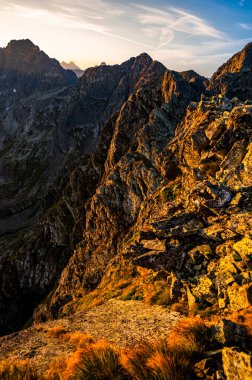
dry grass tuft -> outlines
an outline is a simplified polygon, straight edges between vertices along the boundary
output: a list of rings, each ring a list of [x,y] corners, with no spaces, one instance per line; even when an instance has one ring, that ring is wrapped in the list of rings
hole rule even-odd
[[[129,351],[122,354],[121,359],[122,364],[127,370],[132,378],[139,380],[145,379],[156,380],[188,380],[192,378],[192,364],[190,360],[180,352],[179,354],[175,351],[171,350],[167,342],[165,342],[158,345],[150,345],[141,347],[129,352]]]
[[[80,348],[86,347],[91,344],[95,342],[94,341],[90,334],[86,333],[76,332],[69,332],[62,336],[62,339],[68,341],[73,345]]]
[[[52,362],[49,367],[44,376],[44,379],[47,380],[64,380],[65,372],[66,374],[67,364],[67,358],[65,357],[61,357],[61,358],[57,360]]]
[[[120,380],[127,379],[128,377],[126,372],[119,359],[119,355],[112,346],[108,343],[104,341],[99,341],[91,345],[82,352],[83,355],[80,362],[76,367],[75,373],[72,377],[72,379],[81,380],[81,379],[90,380],[111,380],[109,379]]]
[[[51,337],[53,337],[58,338],[67,333],[67,330],[59,326],[54,326],[56,327],[53,327],[47,330],[48,335]]]
[[[151,344],[140,347],[130,351],[127,350],[121,353],[121,362],[133,379],[142,380],[142,379],[159,380],[188,380],[193,378],[193,365],[195,360],[201,356],[205,349],[210,337],[210,330],[202,320],[198,318],[184,318],[172,329],[166,342],[155,344]]]
[[[183,351],[187,356],[192,357],[200,355],[203,353],[209,343],[211,333],[210,332],[210,328],[199,318],[193,318],[187,317],[178,322],[172,330],[168,337],[168,341],[169,347],[177,351]]]
[[[9,360],[4,360],[0,362],[0,379],[3,380],[36,380],[38,379],[34,372],[32,370],[27,363],[27,361]]]

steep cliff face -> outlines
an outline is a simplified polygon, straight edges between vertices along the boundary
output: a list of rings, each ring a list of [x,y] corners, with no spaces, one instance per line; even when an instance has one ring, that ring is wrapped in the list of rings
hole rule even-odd
[[[81,79],[71,88],[57,90],[54,94],[37,91],[32,99],[22,97],[7,113],[2,122],[6,132],[6,119],[11,125],[16,124],[16,130],[4,136],[1,153],[0,176],[0,185],[1,200],[0,204],[1,248],[1,270],[3,281],[1,289],[1,322],[4,328],[15,328],[25,321],[36,303],[51,289],[66,263],[76,241],[80,240],[80,231],[85,222],[84,201],[94,193],[98,181],[102,174],[99,168],[106,159],[106,140],[111,138],[111,125],[113,118],[104,128],[104,138],[97,150],[97,158],[93,159],[90,153],[97,144],[100,129],[120,107],[134,89],[139,79],[152,63],[151,57],[143,54],[120,65],[98,67],[87,70]],[[25,303],[25,299],[30,299],[28,309]],[[24,310],[24,315],[19,310]],[[68,176],[72,169],[72,175]]]
[[[251,100],[252,98],[252,43],[248,43],[244,48],[244,49],[237,53],[219,68],[216,73],[212,77],[210,83],[210,87],[216,92],[220,93],[226,96],[231,99],[235,97],[239,98],[242,101]]]
[[[1,235],[16,234],[20,230],[30,226],[42,212],[45,206],[42,201],[48,192],[52,195],[54,187],[62,188],[67,171],[78,163],[79,157],[90,152],[96,144],[101,126],[119,109],[132,90],[142,71],[148,68],[152,60],[146,54],[121,65],[111,66],[103,66],[89,69],[73,88],[54,89],[54,93],[46,92],[41,92],[40,85],[41,81],[40,74],[36,72],[36,66],[32,69],[37,77],[38,85],[34,94],[29,98],[21,97],[0,115],[0,122],[2,127],[0,132],[1,138],[0,190],[1,198],[0,206],[1,222]],[[23,61],[27,53],[23,46],[28,44],[28,52],[34,49],[32,43],[16,41],[12,48],[12,52],[17,50],[16,67],[19,59],[22,68],[22,62],[19,52],[21,50]],[[9,72],[16,72],[11,64]]]
[[[141,216],[130,235],[125,240],[124,251],[134,265],[158,272],[160,276],[167,277],[170,288],[170,304],[178,302],[190,311],[217,310],[240,310],[251,305],[250,295],[252,279],[250,274],[251,232],[251,144],[250,140],[251,130],[252,106],[237,105],[226,112],[226,106],[232,104],[218,105],[217,97],[215,100],[201,102],[196,109],[188,110],[186,117],[177,129],[175,136],[168,145],[165,154],[170,159],[163,168],[168,181],[163,188],[158,190],[146,204]],[[134,239],[128,244],[129,237]]]
[[[38,310],[35,317],[42,319],[51,315],[55,316],[64,314],[76,309],[74,305],[82,305],[85,299],[85,293],[95,288],[101,282],[95,295],[104,294],[108,298],[109,291],[105,288],[116,289],[121,280],[135,267],[134,274],[130,283],[130,289],[134,288],[133,299],[144,299],[149,297],[150,287],[143,288],[143,284],[148,273],[158,281],[163,280],[169,289],[168,304],[179,303],[183,309],[192,312],[210,312],[216,310],[234,311],[243,309],[251,305],[251,223],[252,218],[251,201],[251,137],[252,106],[219,101],[217,97],[199,102],[195,109],[195,102],[189,106],[186,117],[180,123],[173,138],[174,125],[166,121],[161,128],[160,118],[148,123],[137,133],[137,144],[134,152],[127,152],[104,180],[86,207],[87,219],[83,242],[81,242],[63,273],[58,288]],[[153,145],[146,150],[150,134]],[[155,109],[150,115],[160,115],[160,109]],[[84,296],[83,301],[78,298]]]
[[[251,209],[251,176],[250,159],[251,106],[216,96],[200,99],[203,82],[201,77],[201,86],[195,86],[195,73],[178,73],[165,70],[155,61],[140,81],[137,89],[123,106],[115,122],[104,168],[104,174],[95,195],[86,203],[86,226],[83,233],[84,240],[78,244],[74,254],[62,275],[58,287],[36,313],[36,318],[41,319],[68,313],[75,303],[82,305],[79,298],[97,287],[105,291],[113,272],[120,272],[122,278],[131,266],[154,272],[157,279],[167,278],[171,303],[181,303],[185,309],[196,310],[233,308],[232,293],[239,285],[244,293],[240,304],[248,305],[251,278],[249,267],[242,258],[236,258],[234,244],[249,244]],[[139,279],[135,296],[144,297],[139,288]],[[141,270],[137,269],[137,277],[141,277]],[[236,260],[243,264],[237,265]]]
[[[87,292],[97,287],[106,271],[110,260],[120,253],[123,240],[129,229],[136,221],[145,199],[151,197],[165,182],[162,171],[161,158],[165,147],[173,135],[177,124],[182,118],[190,101],[200,99],[200,93],[186,80],[176,72],[168,71],[158,62],[153,62],[143,74],[137,83],[135,91],[124,104],[113,124],[111,140],[106,141],[107,148],[106,159],[104,163],[104,173],[94,195],[86,204],[86,224],[83,233],[83,240],[78,244],[74,254],[62,275],[57,289],[49,296],[47,301],[36,311],[36,318],[44,319],[51,315],[55,316],[61,313],[62,307],[73,299],[78,292]],[[104,134],[101,133],[100,145],[104,144]],[[93,158],[100,154],[100,147],[98,151],[94,151]]]

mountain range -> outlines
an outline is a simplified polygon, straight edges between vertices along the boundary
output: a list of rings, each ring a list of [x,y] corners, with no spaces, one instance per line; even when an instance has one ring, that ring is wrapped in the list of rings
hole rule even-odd
[[[61,65],[64,69],[73,71],[77,76],[78,77],[82,76],[84,72],[84,70],[83,70],[79,67],[72,61],[71,61],[68,63],[64,61],[63,62],[62,60]]]
[[[202,378],[197,369],[193,375],[200,379],[250,379],[236,374],[251,373],[251,367],[246,360],[252,355],[252,338],[243,323],[247,317],[234,322],[230,315],[252,311],[252,147],[251,143],[252,113],[252,42],[247,45],[219,68],[209,80],[191,70],[180,72],[170,70],[144,53],[119,65],[103,65],[87,69],[79,75],[75,64],[60,63],[50,58],[29,40],[15,40],[0,50],[0,314],[0,331],[2,335],[20,332],[1,338],[0,343],[5,358],[14,354],[17,340],[24,345],[22,328],[64,318],[78,318],[80,312],[114,300],[129,302],[158,304],[183,315],[196,315],[204,319],[210,316],[216,321],[212,329],[216,345],[209,343],[208,356],[201,356]],[[241,364],[238,372],[231,366],[234,359]],[[36,334],[36,327],[30,327],[31,334]]]

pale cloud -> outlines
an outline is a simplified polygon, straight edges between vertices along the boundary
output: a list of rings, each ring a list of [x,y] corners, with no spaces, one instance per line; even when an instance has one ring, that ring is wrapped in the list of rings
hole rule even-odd
[[[15,12],[19,16],[26,18],[30,18],[34,20],[44,20],[44,23],[61,27],[79,29],[79,28],[97,32],[100,33],[106,33],[107,29],[103,25],[99,25],[95,23],[85,22],[78,22],[75,18],[71,13],[60,12],[54,13],[50,11],[43,9],[35,9],[17,5],[12,5],[12,12]]]
[[[152,33],[152,30],[158,37],[158,42],[157,49],[161,48],[175,39],[176,33],[183,33],[191,36],[210,37],[216,39],[220,39],[225,37],[225,34],[212,26],[206,21],[192,14],[180,9],[172,7],[168,7],[165,11],[152,7],[136,4],[132,5],[141,11],[136,16],[136,17],[140,24],[144,25],[144,32],[148,34]],[[150,32],[148,32],[148,25]]]
[[[172,29],[175,31],[181,31],[188,34],[198,35],[209,36],[216,38],[222,38],[224,35],[224,33],[217,29],[211,26],[207,21],[181,9],[173,7],[169,7],[164,11],[153,7],[145,6],[139,4],[131,5],[136,7],[143,12],[137,14],[136,18],[137,17],[140,23],[145,24],[153,24],[167,27]]]
[[[129,42],[143,47],[144,48],[153,48],[153,46],[147,43],[125,37],[119,34],[111,32],[109,28],[104,24],[105,15],[108,17],[117,15],[122,15],[125,11],[116,8],[114,9],[108,9],[107,5],[104,1],[98,0],[86,1],[84,6],[81,1],[79,5],[75,3],[75,7],[71,6],[71,7],[66,6],[66,2],[61,2],[57,7],[57,12],[49,8],[49,10],[45,9],[45,2],[44,4],[44,8],[37,8],[8,3],[9,8],[5,8],[9,10],[9,11],[14,12],[21,17],[43,20],[44,23],[70,29],[75,29],[92,31],[98,33],[114,38]],[[101,11],[105,6],[105,13],[100,12],[102,16],[93,15],[89,12],[84,15],[81,14],[79,6],[87,11],[88,9],[92,10],[99,6]],[[94,22],[89,22],[88,19],[93,19]],[[54,7],[58,4],[55,2]]]
[[[112,8],[108,1],[104,0],[75,0],[71,1],[67,0],[53,0],[55,1],[47,0],[11,0],[13,1],[5,0],[0,0],[0,4],[2,9],[2,6],[18,6],[26,8],[35,9],[41,9],[46,11],[59,13],[63,13],[78,17],[83,18],[89,17],[95,19],[104,19],[104,16],[107,15],[111,17],[115,17],[123,15],[124,11],[121,6],[113,5]]]
[[[106,14],[109,15],[116,16],[114,17],[119,17],[123,15],[124,15],[125,11],[121,9],[108,9],[107,11],[106,9]]]
[[[243,7],[245,3],[245,0],[240,0],[239,3],[240,6]]]
[[[252,30],[252,24],[244,23],[239,23],[238,25],[243,29],[248,30]]]
[[[221,31],[217,29],[212,26],[205,20],[194,15],[184,11],[177,8],[172,8],[170,9],[174,12],[176,16],[180,14],[181,17],[174,21],[173,26],[176,29],[184,32],[188,34],[191,34],[204,36],[211,37],[219,39],[225,37],[225,34]]]

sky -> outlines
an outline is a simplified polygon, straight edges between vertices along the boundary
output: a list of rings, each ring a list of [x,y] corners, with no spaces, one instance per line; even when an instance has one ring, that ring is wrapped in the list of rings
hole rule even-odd
[[[252,40],[252,0],[113,0],[0,0],[0,46],[4,48],[10,40],[28,38],[50,56],[59,60],[68,62],[72,60],[81,68],[85,68],[99,64],[104,61],[108,64],[120,63],[143,52],[147,53],[170,69],[179,71],[193,69],[203,75],[210,77],[217,68],[235,53]]]

